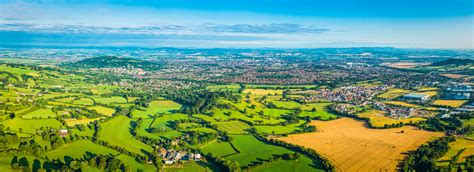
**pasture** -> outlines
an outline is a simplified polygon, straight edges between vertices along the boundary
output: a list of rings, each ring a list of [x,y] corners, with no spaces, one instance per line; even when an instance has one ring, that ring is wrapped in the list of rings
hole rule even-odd
[[[202,152],[211,153],[214,155],[219,156],[225,156],[239,153],[237,152],[236,152],[229,142],[222,142],[215,140],[207,144],[201,147]]]
[[[127,103],[127,99],[126,99],[123,97],[115,96],[111,96],[113,97],[96,97],[92,98],[98,103],[103,104],[114,104]]]
[[[23,115],[21,117],[25,119],[42,118],[55,118],[56,116],[56,114],[50,109],[40,109],[33,111]]]
[[[153,151],[151,147],[135,139],[130,133],[131,125],[130,125],[132,120],[125,116],[118,116],[102,124],[102,128],[99,134],[99,139],[106,141],[110,144],[122,147],[127,150],[144,155],[144,151],[149,152]]]
[[[231,121],[227,122],[216,122],[212,124],[216,124],[218,127],[218,129],[228,132],[230,134],[245,134],[246,132],[245,130],[250,128],[251,127],[247,124],[243,122],[237,121]]]
[[[326,171],[322,169],[321,165],[316,163],[310,158],[306,156],[300,154],[300,158],[293,160],[280,160],[264,165],[258,167],[254,169],[253,168],[252,171],[261,172],[299,172],[318,171],[322,171],[320,172]]]
[[[404,153],[415,149],[422,144],[434,138],[443,136],[442,132],[433,132],[423,131],[411,126],[405,126],[401,128],[385,129],[372,129],[366,128],[363,122],[348,118],[342,118],[337,120],[327,121],[314,121],[311,123],[317,127],[318,132],[292,135],[279,139],[286,142],[299,145],[316,150],[319,153],[331,160],[336,166],[338,171],[396,171],[397,165],[404,157]]]
[[[232,143],[235,147],[240,153],[228,156],[225,158],[230,160],[237,161],[241,166],[245,166],[250,164],[254,161],[258,161],[258,159],[268,159],[274,155],[278,155],[293,152],[284,148],[265,143],[258,140],[252,135],[232,135],[233,139]]]
[[[270,100],[269,102],[273,103],[276,107],[284,109],[293,109],[301,107],[301,104],[293,101],[284,101]]]
[[[64,122],[65,120],[67,126],[71,127],[77,125],[83,125],[88,124],[92,122],[100,119],[104,117],[98,117],[100,118],[95,118],[91,119],[87,118],[81,119],[77,119],[73,118],[69,119],[64,119]]]
[[[105,155],[110,155],[108,154],[116,155],[120,153],[110,148],[109,148],[96,144],[91,141],[87,140],[79,140],[74,142],[65,144],[58,148],[53,150],[48,151],[42,155],[45,157],[47,157],[46,156],[51,159],[60,159],[64,161],[64,156],[69,156],[75,158],[81,158],[88,152],[96,154]]]
[[[281,95],[283,92],[283,90],[264,89],[246,89],[242,92],[245,94],[258,95],[262,96],[263,95],[274,95],[276,94]]]
[[[140,163],[135,160],[135,158],[125,154],[121,154],[118,156],[115,157],[125,163],[125,165],[130,167],[132,170],[133,171],[139,171],[137,170],[146,171],[156,171],[156,170],[155,166],[151,165],[148,165]]]
[[[150,116],[154,115],[158,113],[171,113],[176,110],[179,110],[181,107],[181,105],[175,102],[168,100],[156,100],[151,102],[150,103],[148,107],[149,108],[140,108],[142,109],[132,111],[132,116],[135,118],[140,118],[138,117],[146,118]]]
[[[94,106],[90,107],[87,109],[94,110],[97,112],[106,116],[112,116],[115,111],[115,109],[107,108],[109,107],[99,106]]]
[[[337,118],[338,117],[334,114],[330,113],[327,111],[327,107],[333,103],[312,103],[310,104],[305,104],[301,106],[301,109],[304,111],[298,116],[304,117],[308,116],[309,117],[314,118],[316,117],[321,119],[322,120],[328,120]],[[313,112],[313,107],[316,111]]]
[[[297,124],[293,124],[285,126],[278,125],[272,126],[258,126],[260,125],[254,126],[257,131],[258,132],[264,134],[286,134],[297,131],[298,131],[302,129],[297,126],[301,125],[301,122]]]
[[[12,131],[19,132],[22,130],[21,132],[24,133],[30,133],[32,134],[36,132],[36,130],[41,128],[42,127],[46,127],[59,128],[63,127],[61,123],[55,119],[28,119],[14,118],[14,119],[3,121],[0,123],[4,125],[6,129],[8,129]]]
[[[241,87],[239,84],[229,84],[225,85],[211,85],[206,87],[207,90],[214,91],[237,91],[242,88]]]

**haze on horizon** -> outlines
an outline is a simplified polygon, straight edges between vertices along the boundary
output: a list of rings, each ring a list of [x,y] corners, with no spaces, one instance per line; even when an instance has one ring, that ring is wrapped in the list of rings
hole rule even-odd
[[[210,0],[197,0],[191,1],[179,0],[142,1],[138,0],[122,1],[112,0],[106,1],[80,0],[60,1],[38,1],[0,0],[0,46],[29,46],[33,45],[46,46],[121,46],[166,47],[230,48],[260,48],[264,47],[281,48],[351,47],[376,47],[387,46],[404,48],[474,49],[473,0],[388,0],[384,1],[374,0],[322,0],[318,1],[304,0],[232,0],[228,1]]]

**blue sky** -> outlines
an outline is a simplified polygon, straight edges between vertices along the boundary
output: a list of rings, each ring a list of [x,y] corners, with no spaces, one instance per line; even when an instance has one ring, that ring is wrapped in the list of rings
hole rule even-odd
[[[110,1],[93,0],[85,1],[47,1],[22,1],[0,0],[0,45],[119,46],[166,47],[196,47],[209,48],[218,47],[251,48],[271,47],[282,48],[340,47],[389,46],[407,48],[474,48],[473,0],[318,0],[195,0],[137,1],[133,0],[123,1],[114,0]]]

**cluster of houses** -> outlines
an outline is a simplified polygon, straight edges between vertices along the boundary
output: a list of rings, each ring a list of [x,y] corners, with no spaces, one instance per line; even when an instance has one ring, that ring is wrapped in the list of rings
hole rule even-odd
[[[385,111],[389,117],[399,119],[407,118],[412,116],[423,117],[427,117],[432,114],[431,113],[425,110],[418,109],[414,108],[397,106],[389,106],[384,103],[380,102],[374,102],[372,104],[374,108],[382,111]]]
[[[163,148],[160,148],[159,150],[159,154],[163,159],[164,163],[169,165],[175,163],[179,161],[200,161],[202,157],[201,158],[201,154],[197,153],[196,154],[192,153],[184,152],[186,151],[167,150]]]
[[[385,91],[387,88],[384,86],[364,87],[366,86],[349,86],[347,87],[343,87],[336,89],[331,90],[329,89],[322,89],[317,91],[317,93],[311,96],[307,97],[304,98],[304,101],[308,101],[309,102],[314,101],[319,99],[323,99],[335,102],[350,102],[356,105],[364,105],[368,103],[367,101],[373,99],[371,98],[378,94]]]
[[[460,107],[452,109],[447,109],[443,108],[439,109],[441,110],[445,113],[442,115],[441,114],[441,118],[451,118],[449,117],[454,116],[461,113],[474,113],[474,102],[473,102],[466,104]]]

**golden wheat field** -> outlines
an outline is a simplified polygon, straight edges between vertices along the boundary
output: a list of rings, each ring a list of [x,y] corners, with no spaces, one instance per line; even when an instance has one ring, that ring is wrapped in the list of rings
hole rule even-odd
[[[364,127],[366,123],[349,118],[342,118],[331,121],[314,121],[311,123],[317,127],[317,132],[301,134],[291,135],[280,140],[310,148],[315,150],[332,161],[336,167],[338,171],[396,171],[398,163],[404,158],[404,152],[414,150],[422,144],[434,138],[443,136],[444,133],[423,131],[411,126],[406,126],[401,128],[385,129],[371,129]]]

